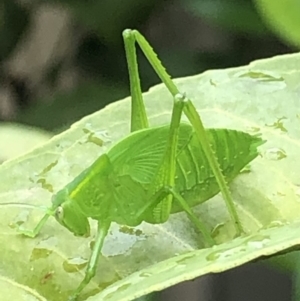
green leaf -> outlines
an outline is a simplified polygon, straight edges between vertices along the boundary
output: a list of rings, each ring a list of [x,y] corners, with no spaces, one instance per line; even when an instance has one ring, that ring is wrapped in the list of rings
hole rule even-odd
[[[232,238],[233,227],[222,199],[219,195],[194,209],[214,231],[215,237],[219,244],[213,248],[203,249],[202,240],[184,213],[173,214],[167,223],[158,225],[143,224],[133,229],[113,224],[106,239],[96,275],[80,298],[91,301],[128,301],[186,280],[213,272],[221,272],[243,264],[261,256],[267,256],[300,245],[299,227],[300,205],[300,163],[299,159],[300,115],[299,103],[300,87],[300,53],[256,61],[245,67],[211,71],[196,76],[178,79],[179,88],[192,98],[207,127],[223,127],[237,129],[261,134],[267,141],[260,149],[261,155],[251,163],[250,172],[242,173],[232,182],[231,189],[244,227],[247,232],[246,237]],[[16,283],[13,289],[32,288],[48,300],[65,301],[82,279],[95,232],[94,226],[91,239],[75,237],[51,218],[35,240],[17,235],[16,228],[19,224],[32,228],[43,214],[42,206],[49,206],[52,194],[63,187],[111,146],[129,133],[130,105],[128,98],[110,105],[76,123],[68,130],[53,138],[42,146],[19,158],[3,163],[0,167],[0,230],[0,269],[3,277]],[[151,125],[169,123],[172,99],[164,86],[158,85],[144,95]],[[28,205],[37,206],[33,211]]]
[[[0,125],[0,163],[4,161],[21,155],[27,152],[39,144],[41,144],[49,140],[52,135],[49,133],[40,129],[18,124],[3,122]]]
[[[225,29],[239,33],[250,34],[256,36],[265,36],[268,32],[266,27],[259,17],[251,1],[231,0],[232,1],[222,0],[203,0],[199,1],[191,0],[182,0],[182,5],[192,14],[197,16]]]
[[[274,0],[255,0],[258,11],[261,15],[263,19],[270,27],[276,33],[285,41],[290,44],[294,45],[299,48],[300,46],[300,20],[299,16],[300,8],[300,2],[297,0],[273,1]]]

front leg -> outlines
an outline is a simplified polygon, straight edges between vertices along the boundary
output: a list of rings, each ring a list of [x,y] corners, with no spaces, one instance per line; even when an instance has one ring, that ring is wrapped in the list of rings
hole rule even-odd
[[[55,213],[60,204],[52,204],[52,206],[48,208],[46,214],[42,217],[38,223],[34,228],[35,229],[29,229],[23,228],[21,225],[18,229],[18,233],[22,234],[22,235],[34,238],[38,235],[43,227],[46,223],[49,218],[49,217],[54,216]]]
[[[107,235],[110,225],[110,221],[102,221],[104,222],[99,221],[98,224],[98,230],[96,240],[91,254],[88,263],[85,273],[85,277],[84,278],[78,287],[71,296],[70,296],[68,301],[75,301],[79,295],[95,275],[99,258],[104,242],[104,240]]]
[[[33,238],[34,238],[38,235],[45,224],[50,216],[53,214],[48,214],[48,213],[43,216],[43,217],[34,228],[35,229],[26,229],[21,226],[18,229],[18,233],[23,234],[21,235],[27,236]]]

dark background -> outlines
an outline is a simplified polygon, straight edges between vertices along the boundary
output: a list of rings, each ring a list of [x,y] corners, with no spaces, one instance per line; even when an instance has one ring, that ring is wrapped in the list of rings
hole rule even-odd
[[[198,74],[208,69],[232,67],[246,64],[255,59],[270,57],[279,54],[297,51],[297,47],[291,43],[286,43],[270,30],[250,0],[151,0],[144,1],[136,0],[104,0],[26,1],[2,0],[0,20],[0,120],[11,120],[40,127],[52,131],[57,131],[84,116],[103,107],[108,103],[129,95],[128,78],[121,32],[126,28],[135,28],[140,30],[151,43],[169,72],[174,77]],[[143,90],[160,82],[141,54],[139,59]]]
[[[52,132],[59,132],[78,119],[103,107],[109,103],[129,95],[128,75],[121,33],[124,28],[135,28],[141,31],[149,41],[172,76],[177,77],[198,74],[208,69],[223,68],[244,65],[255,59],[265,58],[280,54],[295,52],[300,48],[300,25],[284,28],[279,24],[272,24],[278,16],[265,15],[262,6],[255,6],[269,1],[231,0],[101,0],[68,0],[62,1],[0,0],[0,121],[12,121],[45,129]],[[298,260],[297,252],[287,256],[253,263],[224,273],[203,277],[197,280],[182,284],[151,296],[152,300],[175,300],[258,301],[282,301],[297,300],[297,272],[295,267]],[[140,72],[144,91],[160,81],[139,52]],[[291,20],[298,8],[300,20],[299,2],[290,0],[290,7],[281,13]],[[298,32],[299,40],[295,39]]]

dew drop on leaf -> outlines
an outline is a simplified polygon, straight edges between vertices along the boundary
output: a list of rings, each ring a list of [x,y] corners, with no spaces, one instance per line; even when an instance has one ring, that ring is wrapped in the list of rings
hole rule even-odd
[[[287,157],[286,153],[283,149],[279,148],[271,148],[267,150],[266,149],[265,156],[267,159],[276,161],[277,160],[281,160]]]
[[[110,299],[119,292],[121,292],[125,290],[131,286],[133,284],[129,283],[126,283],[122,285],[115,290],[116,291],[111,292],[104,297],[103,300],[108,300]]]
[[[213,252],[206,256],[206,260],[209,261],[215,261],[225,259],[239,253],[242,253],[246,251],[246,246],[236,246],[238,247],[226,249]]]
[[[118,287],[117,291],[123,291],[130,287],[132,284],[130,283],[126,283],[124,284],[119,287]]]
[[[196,255],[192,254],[189,254],[180,259],[176,261],[177,264],[184,265],[187,263],[185,262],[189,260],[189,259],[194,257]]]
[[[275,228],[280,227],[285,225],[285,223],[281,221],[277,220],[273,221],[266,227],[269,228]]]
[[[259,249],[264,247],[270,240],[270,237],[267,235],[257,234],[252,236],[245,241],[248,246],[255,249]]]
[[[152,276],[152,273],[148,272],[141,272],[143,273],[139,274],[140,277],[145,278]]]
[[[71,273],[77,272],[77,271],[82,269],[85,268],[88,262],[88,260],[84,258],[80,257],[73,257],[75,258],[70,258],[64,261],[63,263],[63,267],[66,272]]]
[[[245,240],[238,246],[234,248],[231,248],[220,250],[213,252],[206,256],[206,260],[208,261],[212,261],[223,260],[234,255],[240,254],[248,250],[249,248],[254,249],[258,249],[262,248],[270,241],[270,237],[266,235],[260,234],[256,234],[249,237]]]

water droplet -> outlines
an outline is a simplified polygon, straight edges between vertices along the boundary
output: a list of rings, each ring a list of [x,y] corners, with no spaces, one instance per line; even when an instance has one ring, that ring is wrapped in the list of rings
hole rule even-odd
[[[279,221],[273,221],[266,227],[269,228],[275,228],[280,227],[285,225],[285,223],[282,223],[284,222],[277,220]]]
[[[64,261],[63,263],[63,267],[66,272],[71,273],[77,272],[79,270],[83,269],[87,265],[88,261],[87,259],[80,257],[76,257],[74,258],[69,258],[69,259]]]
[[[123,291],[130,287],[132,284],[130,283],[124,283],[126,284],[122,284],[117,290],[118,291]]]
[[[213,252],[207,255],[206,258],[207,261],[215,261],[220,258],[222,251],[217,251]]]
[[[212,230],[211,234],[213,238],[216,238],[219,234],[220,236],[220,234],[222,230],[225,226],[225,223],[218,223]]]
[[[121,292],[125,290],[131,286],[131,283],[126,283],[124,284],[119,287],[114,291],[109,293],[105,296],[104,296],[103,300],[108,300],[114,297],[117,292]]]
[[[220,250],[213,252],[206,256],[206,260],[211,261],[222,260],[232,256],[246,251],[246,246],[242,245],[237,247]]]
[[[152,276],[153,274],[149,272],[143,272],[138,276],[145,278]]]
[[[255,249],[259,249],[264,247],[270,240],[270,236],[261,234],[256,234],[246,239],[245,242],[248,246]]]
[[[185,262],[192,258],[196,256],[193,254],[189,254],[187,255],[186,255],[182,258],[178,260],[176,260],[176,263],[181,265],[185,265],[187,263]]]
[[[274,161],[283,159],[287,157],[287,156],[284,150],[280,148],[271,148],[265,151],[265,157],[270,160],[274,160]]]

